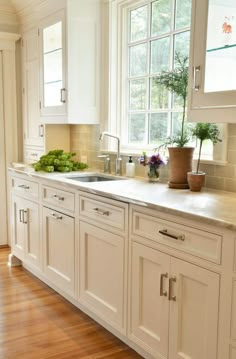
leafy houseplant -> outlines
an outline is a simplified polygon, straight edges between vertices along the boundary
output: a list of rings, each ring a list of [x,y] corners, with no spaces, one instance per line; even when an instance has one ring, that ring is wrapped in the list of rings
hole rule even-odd
[[[188,172],[187,177],[189,185],[191,191],[200,191],[205,181],[205,173],[200,171],[199,172],[200,161],[201,157],[202,145],[205,140],[209,140],[212,141],[213,145],[217,143],[223,141],[219,138],[220,132],[216,124],[208,123],[197,123],[193,130],[192,131],[193,136],[199,140],[200,142],[197,163],[196,171],[192,172]]]
[[[183,147],[189,142],[189,132],[185,123],[186,115],[186,106],[188,91],[188,56],[182,56],[176,52],[175,57],[176,66],[173,70],[161,72],[155,79],[156,83],[163,86],[172,93],[174,93],[182,99],[183,105],[183,111],[181,125],[181,129],[178,134],[167,139],[167,140],[164,144],[165,148],[168,145],[176,145],[176,147],[168,147],[169,155],[169,188],[188,188],[187,173],[192,170],[192,159],[194,148],[190,147]]]

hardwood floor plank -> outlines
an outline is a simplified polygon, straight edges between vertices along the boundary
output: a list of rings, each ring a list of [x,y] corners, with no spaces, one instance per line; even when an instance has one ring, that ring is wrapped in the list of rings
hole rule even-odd
[[[7,267],[7,257],[9,253],[9,249],[0,247],[0,359],[141,359],[142,357],[70,303],[22,267]]]

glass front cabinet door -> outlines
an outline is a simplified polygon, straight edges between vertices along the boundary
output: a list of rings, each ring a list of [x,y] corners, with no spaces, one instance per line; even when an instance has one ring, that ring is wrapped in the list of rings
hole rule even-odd
[[[65,122],[66,118],[66,106],[67,100],[65,72],[65,16],[64,11],[61,11],[43,20],[40,27],[41,49],[41,101],[40,99],[41,115],[42,120],[46,123],[54,123]]]
[[[236,0],[193,0],[192,9],[192,25],[191,42],[189,88],[189,102],[188,107],[189,113],[188,117],[190,121],[206,122],[236,122]]]

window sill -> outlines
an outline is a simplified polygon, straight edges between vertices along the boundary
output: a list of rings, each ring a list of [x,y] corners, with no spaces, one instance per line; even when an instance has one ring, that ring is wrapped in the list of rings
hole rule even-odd
[[[218,160],[208,159],[203,157],[200,162],[203,164],[216,165],[221,166],[225,166],[229,163],[226,161],[222,160]],[[125,156],[126,157],[131,156],[138,159],[141,155],[142,153],[139,151],[133,151],[135,150],[130,151],[122,150],[120,153],[121,156]],[[110,150],[100,150],[101,153],[105,154],[116,155],[117,153],[116,151]],[[197,157],[194,157],[193,160],[195,162],[197,161]],[[148,154],[148,151],[147,152]]]

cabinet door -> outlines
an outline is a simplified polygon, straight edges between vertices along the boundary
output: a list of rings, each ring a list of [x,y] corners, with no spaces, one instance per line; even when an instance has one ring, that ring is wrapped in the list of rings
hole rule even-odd
[[[44,123],[64,123],[66,119],[66,105],[67,101],[66,97],[65,74],[65,12],[62,10],[43,20],[40,25],[40,50],[41,76],[40,80],[41,118]]]
[[[25,256],[25,225],[23,222],[23,214],[25,207],[25,201],[21,198],[17,196],[13,195],[12,194],[11,201],[11,217],[10,221],[11,225],[11,241],[12,251],[15,256],[20,259],[23,260]]]
[[[176,301],[170,300],[170,314],[169,359],[217,359],[218,306],[219,298],[219,275],[199,267],[171,257],[171,269],[172,277],[176,277],[176,282],[173,281],[171,287],[171,295],[176,296]]]
[[[124,279],[127,272],[125,266],[124,238],[84,222],[80,221],[80,298],[81,302],[102,319],[112,325],[117,329],[124,332],[125,323],[124,320]]]
[[[40,112],[39,81],[40,72],[39,55],[39,43],[38,28],[34,28],[23,35],[23,81],[24,85],[23,98],[23,107],[24,129],[24,144],[32,146],[44,146],[44,128],[40,121]]]
[[[192,5],[193,16],[192,17],[192,30],[190,64],[191,69],[189,81],[189,102],[188,106],[189,112],[188,120],[199,122],[199,119],[204,122],[235,122],[236,108],[235,102],[236,88],[236,60],[235,62],[236,54],[236,38],[234,29],[235,25],[236,7],[231,0],[220,1],[200,0],[193,0]]]
[[[44,272],[49,280],[65,292],[73,296],[75,287],[74,282],[75,259],[74,240],[74,219],[68,216],[44,207],[43,210],[43,232]]]
[[[25,201],[24,214],[23,218],[25,227],[25,261],[28,263],[33,265],[37,267],[41,267],[41,253],[40,232],[39,205],[33,202],[29,201]]]
[[[170,267],[170,257],[158,251],[135,242],[133,242],[132,247],[131,286],[130,321],[129,335],[133,341],[149,352],[155,357],[159,352],[166,358],[168,353],[168,310],[169,306],[168,295],[168,274]]]

